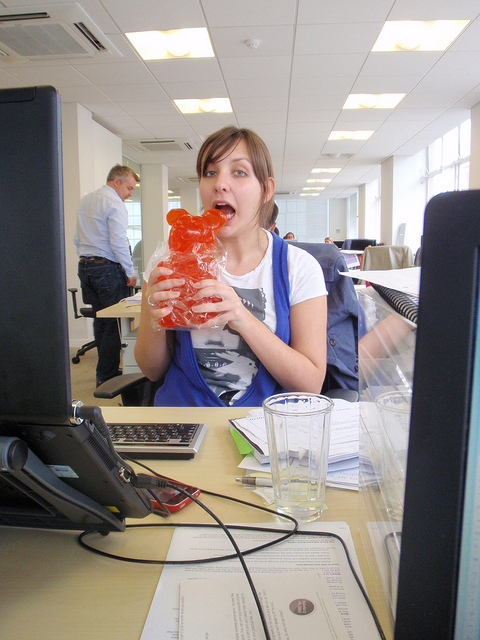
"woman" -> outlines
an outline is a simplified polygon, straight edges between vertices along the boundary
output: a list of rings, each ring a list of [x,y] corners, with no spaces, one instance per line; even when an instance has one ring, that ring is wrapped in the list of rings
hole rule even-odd
[[[217,235],[226,251],[226,265],[220,269],[219,280],[204,280],[196,284],[198,305],[193,309],[199,313],[215,312],[217,316],[203,324],[201,329],[189,331],[155,330],[155,321],[169,313],[169,308],[155,306],[179,296],[174,288],[182,285],[184,280],[172,278],[158,282],[159,276],[172,275],[171,270],[161,267],[153,270],[143,291],[141,317],[135,352],[137,363],[151,381],[166,377],[155,398],[155,404],[163,406],[260,406],[265,398],[282,390],[320,393],[326,370],[326,333],[327,311],[325,282],[318,262],[306,252],[288,244],[264,229],[272,211],[275,186],[270,155],[263,141],[251,130],[226,127],[208,137],[200,149],[197,161],[201,200],[205,210],[213,208],[224,210],[228,219]],[[221,302],[201,302],[210,295],[219,298]]]

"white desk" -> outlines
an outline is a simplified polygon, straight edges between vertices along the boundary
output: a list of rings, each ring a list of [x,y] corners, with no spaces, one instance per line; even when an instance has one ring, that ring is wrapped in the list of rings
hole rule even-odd
[[[11,640],[137,640],[141,634],[161,571],[161,565],[132,564],[101,557],[84,550],[76,542],[77,532],[57,532],[0,527],[0,637]],[[235,482],[236,468],[241,459],[228,429],[228,417],[242,417],[248,409],[217,408],[211,409],[187,408],[138,408],[104,407],[106,421],[139,420],[205,421],[209,427],[199,452],[193,460],[166,460],[149,461],[150,466],[159,472],[187,483],[261,504],[262,500]],[[164,529],[128,530],[124,533],[110,533],[103,542],[105,548],[118,554],[164,559],[171,535],[171,528]],[[356,492],[327,489],[326,502],[328,509],[324,511],[321,521],[346,521],[350,527],[367,588],[372,587],[367,562],[363,554],[358,531],[358,497]],[[210,496],[203,496],[204,502],[226,522],[247,522],[274,521],[276,517]],[[173,522],[207,522],[210,517],[195,505],[189,506],[169,519]],[[378,610],[384,628],[388,628],[388,613]],[[135,523],[160,521],[154,515]]]
[[[123,356],[122,365],[124,374],[131,373],[137,373],[141,371],[136,363],[134,355],[134,350],[136,339],[136,332],[133,333],[138,326],[141,310],[141,305],[122,301],[97,312],[97,317],[116,318],[120,320],[120,331],[123,345],[126,345],[123,351]]]

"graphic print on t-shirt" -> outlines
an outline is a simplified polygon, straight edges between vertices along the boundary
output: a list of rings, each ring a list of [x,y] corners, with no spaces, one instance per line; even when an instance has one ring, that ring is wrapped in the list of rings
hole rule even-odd
[[[238,397],[240,397],[252,381],[258,371],[259,361],[248,345],[240,335],[225,325],[222,332],[199,331],[196,342],[195,353],[200,370],[207,383],[217,395],[230,391],[242,391]],[[248,289],[233,287],[243,304],[255,317],[263,322],[266,314],[266,299],[262,289]],[[198,340],[201,336],[205,337],[202,346],[198,347]]]

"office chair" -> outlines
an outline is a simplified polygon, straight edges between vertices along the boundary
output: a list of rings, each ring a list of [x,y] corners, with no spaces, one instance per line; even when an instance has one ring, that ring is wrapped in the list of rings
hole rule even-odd
[[[333,398],[341,398],[351,401],[358,401],[358,302],[353,282],[349,277],[341,276],[340,273],[349,271],[344,258],[337,247],[332,244],[291,242],[291,243],[311,253],[318,261],[322,267],[328,292],[327,301],[328,308],[327,329],[327,372],[322,393]],[[94,397],[112,399],[120,395],[124,406],[152,406],[156,390],[161,386],[162,380],[152,383],[141,373],[131,373],[113,378],[100,385],[94,392]]]
[[[76,297],[78,289],[76,288],[70,288],[67,290],[71,293],[75,320],[83,317],[88,318],[95,318],[95,313],[90,305],[78,309]],[[84,355],[88,351],[96,347],[96,342],[93,340],[80,347],[72,358],[72,363],[77,365],[80,361],[80,357]],[[84,304],[88,304],[88,300],[85,299],[85,295],[82,289],[82,299]]]

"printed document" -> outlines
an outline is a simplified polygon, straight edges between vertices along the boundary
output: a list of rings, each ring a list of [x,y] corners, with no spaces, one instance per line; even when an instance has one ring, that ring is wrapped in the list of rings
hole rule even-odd
[[[294,572],[282,574],[281,582],[276,574],[257,574],[255,578],[256,588],[264,613],[271,640],[305,640],[309,638],[321,638],[325,640],[349,640],[348,634],[331,595],[327,582],[322,572]],[[180,588],[180,609],[179,640],[190,640],[194,638],[213,640],[241,640],[246,637],[252,640],[264,640],[265,636],[260,617],[251,589],[245,576],[217,576],[213,578],[182,581]]]

